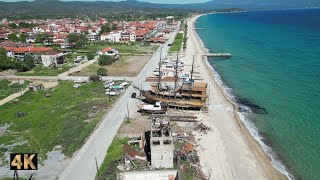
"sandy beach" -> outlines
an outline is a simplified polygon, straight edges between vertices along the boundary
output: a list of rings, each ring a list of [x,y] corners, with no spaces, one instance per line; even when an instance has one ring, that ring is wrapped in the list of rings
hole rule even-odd
[[[260,145],[251,135],[248,131],[235,110],[235,106],[224,92],[215,79],[211,69],[207,64],[206,59],[201,56],[196,56],[195,63],[195,71],[203,80],[203,81],[208,83],[210,104],[208,113],[199,113],[199,117],[205,125],[209,126],[212,130],[206,135],[195,133],[196,140],[199,143],[198,150],[200,157],[200,164],[205,175],[212,179],[288,179],[271,165],[271,159],[265,154]],[[187,47],[184,58],[187,64],[192,64],[193,54],[204,54],[205,50],[201,45],[201,43],[194,29],[194,24],[199,15],[188,20],[188,36]]]

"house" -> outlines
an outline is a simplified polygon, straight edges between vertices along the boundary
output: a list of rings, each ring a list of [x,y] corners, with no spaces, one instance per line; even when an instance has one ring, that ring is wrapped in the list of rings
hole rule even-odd
[[[103,55],[114,56],[115,59],[118,59],[119,58],[119,54],[118,50],[115,49],[111,47],[107,47],[97,52],[98,55]]]
[[[64,53],[60,52],[50,51],[51,52],[47,52],[41,55],[41,61],[43,65],[43,66],[47,67],[52,66],[56,66],[64,64],[64,63],[66,59],[66,57]]]
[[[34,83],[29,84],[29,90],[32,91],[39,91],[44,89],[43,83],[38,82],[34,82]]]
[[[102,33],[100,36],[100,40],[103,41],[109,41],[109,34],[111,33]]]
[[[89,41],[97,41],[99,39],[99,35],[96,33],[89,33],[91,34],[87,34],[86,36]]]
[[[44,54],[46,52],[53,51],[53,49],[49,47],[37,47],[30,46],[26,46],[22,47],[19,47],[12,49],[11,48],[12,56],[18,59],[23,60],[25,55],[30,55],[34,57],[35,58],[39,58],[39,55]]]
[[[163,44],[166,42],[166,39],[159,37],[152,37],[154,38],[150,38],[146,41],[149,43],[153,43],[158,44],[158,43]]]

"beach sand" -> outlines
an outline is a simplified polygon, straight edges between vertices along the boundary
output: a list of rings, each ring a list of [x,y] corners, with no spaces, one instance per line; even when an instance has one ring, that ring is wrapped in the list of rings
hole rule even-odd
[[[196,55],[195,64],[195,71],[200,73],[196,75],[202,77],[204,82],[208,82],[210,103],[208,113],[199,113],[198,119],[201,119],[203,123],[213,129],[207,134],[202,134],[195,132],[196,141],[200,145],[197,149],[200,157],[200,164],[205,175],[210,177],[208,179],[243,179],[247,180],[252,179],[288,179],[271,165],[271,159],[265,154],[260,145],[251,135],[248,131],[235,110],[236,108],[227,95],[225,95],[222,89],[216,81],[210,68],[207,64],[206,59]],[[188,20],[188,35],[187,48],[184,54],[184,61],[191,66],[194,53],[204,54],[205,50],[201,45],[201,43],[194,29],[194,24],[199,15]]]

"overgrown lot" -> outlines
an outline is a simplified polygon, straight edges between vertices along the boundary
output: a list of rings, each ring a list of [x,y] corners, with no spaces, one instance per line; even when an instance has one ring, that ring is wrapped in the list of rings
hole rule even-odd
[[[0,127],[9,126],[5,132],[0,134],[0,157],[4,158],[4,152],[36,152],[41,157],[40,161],[44,160],[47,152],[52,151],[55,146],[62,145],[62,153],[69,157],[78,149],[79,149],[99,122],[102,117],[118,97],[112,95],[110,103],[102,84],[97,82],[93,83],[83,84],[78,90],[72,87],[73,83],[69,82],[61,82],[58,86],[50,90],[35,92],[28,92],[19,98],[19,101],[12,101],[0,107]],[[45,93],[49,93],[51,97],[45,97]],[[20,116],[17,116],[17,113],[20,112]]]
[[[12,83],[8,80],[4,79],[0,79],[0,100],[5,98],[10,95],[17,92],[22,91],[20,90],[26,88],[26,87],[28,83],[29,82],[25,82],[21,84],[19,83]]]
[[[66,64],[65,65],[57,67],[53,67],[49,68],[48,67],[38,66],[34,67],[31,71],[24,72],[20,72],[16,73],[16,75],[21,76],[57,76],[57,75],[67,71],[72,67]]]

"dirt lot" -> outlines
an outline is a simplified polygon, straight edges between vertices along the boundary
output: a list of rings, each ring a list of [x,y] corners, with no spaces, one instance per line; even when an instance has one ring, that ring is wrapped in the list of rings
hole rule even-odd
[[[137,75],[151,57],[152,56],[147,56],[143,55],[145,56],[123,56],[118,60],[111,65],[105,66],[99,66],[97,62],[96,62],[91,65],[87,67],[86,67],[79,72],[78,73],[74,73],[71,75],[78,76],[87,76],[96,75],[97,70],[101,67],[103,67],[107,69],[107,75],[110,76],[130,76],[132,77]]]

